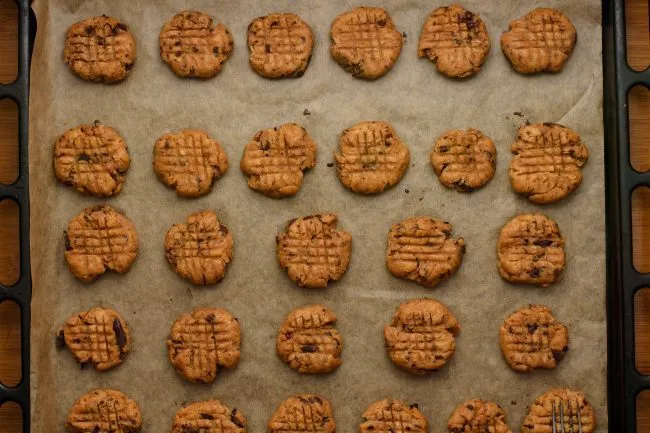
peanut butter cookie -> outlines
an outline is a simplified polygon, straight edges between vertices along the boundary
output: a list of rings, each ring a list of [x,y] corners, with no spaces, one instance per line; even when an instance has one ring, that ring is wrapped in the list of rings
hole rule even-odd
[[[192,432],[203,433],[246,433],[247,429],[247,421],[243,414],[235,408],[232,411],[226,406],[218,400],[209,400],[191,403],[182,408],[176,413],[172,426],[172,433],[188,433]]]
[[[417,404],[407,404],[401,401],[392,399],[386,399],[376,402],[370,405],[363,414],[364,422],[359,425],[359,433],[428,433],[428,423],[426,418],[419,410]]]
[[[69,411],[65,423],[66,428],[72,433],[138,433],[142,427],[142,417],[137,403],[122,392],[112,389],[98,389],[91,391],[77,399]]]
[[[448,422],[448,433],[512,433],[507,423],[507,418],[503,409],[497,404],[493,402],[476,399],[472,399],[462,403],[454,410]]]
[[[553,431],[566,432],[577,431],[580,424],[582,433],[592,433],[596,427],[595,415],[592,408],[581,391],[567,388],[553,388],[537,398],[530,407],[528,415],[524,419],[521,431],[525,433],[544,433]],[[556,424],[553,426],[553,413],[555,413]]]
[[[336,427],[330,402],[326,399],[317,395],[309,394],[299,394],[285,400],[275,411],[268,423],[268,433],[295,433],[312,432],[333,433],[336,431]]]

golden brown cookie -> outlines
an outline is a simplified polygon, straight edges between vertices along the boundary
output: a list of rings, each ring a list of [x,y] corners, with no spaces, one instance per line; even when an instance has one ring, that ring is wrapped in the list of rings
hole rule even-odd
[[[302,287],[313,288],[325,288],[330,280],[336,281],[340,279],[347,269],[350,259],[352,243],[352,237],[348,232],[337,229],[338,216],[334,214],[326,213],[298,218],[290,221],[285,231],[277,235],[276,240],[277,249],[276,254],[280,267],[288,273],[289,278]]]
[[[421,298],[410,300],[401,304],[397,310],[390,325],[384,327],[385,345],[390,359],[397,366],[413,374],[422,375],[442,368],[455,353],[455,336],[460,332],[460,327],[455,317],[444,304],[433,299]]]
[[[494,175],[496,167],[496,149],[492,140],[480,131],[471,128],[465,131],[459,130],[449,130],[438,138],[430,155],[430,162],[441,183],[447,187],[464,192],[469,192],[482,187],[488,183]]]
[[[471,76],[479,72],[490,50],[490,42],[486,26],[480,17],[458,5],[452,5],[434,9],[427,18],[422,28],[418,48],[418,56],[422,58],[427,57],[437,66],[438,71],[450,77],[466,77]]]
[[[189,381],[197,383],[209,383],[215,380],[221,368],[233,369],[239,363],[241,338],[239,321],[223,308],[198,308],[189,313],[184,313],[177,318],[172,327],[170,337],[167,341],[169,359],[176,370]]]
[[[82,124],[65,132],[56,142],[54,148],[54,171],[57,178],[65,184],[71,186],[80,192],[98,197],[109,197],[117,194],[121,191],[130,162],[127,145],[115,130],[96,121],[94,125]]]
[[[448,433],[512,433],[507,422],[507,417],[503,409],[497,404],[493,402],[476,399],[472,399],[459,404],[450,417],[448,423]]]
[[[293,77],[301,77],[304,73],[308,66],[312,55],[313,39],[312,31],[308,24],[297,15],[292,13],[274,13],[254,19],[248,27],[248,34],[249,62],[253,70],[264,77],[272,78]]]
[[[61,347],[66,346],[70,349],[75,359],[83,365],[91,364],[99,371],[104,371],[121,364],[131,348],[131,339],[129,329],[124,319],[115,311],[111,309],[96,307],[70,317],[59,331],[57,335],[57,342]]]
[[[277,408],[268,423],[268,433],[297,433],[310,432],[335,433],[336,427],[330,402],[326,399],[317,395],[309,394],[298,394],[287,399]]]
[[[555,413],[556,420],[555,431],[560,432],[578,432],[578,425],[583,433],[592,433],[596,427],[595,415],[592,408],[581,391],[567,388],[553,388],[536,398],[523,422],[521,433],[547,433],[553,431],[553,413]]]
[[[191,213],[187,218],[185,223],[175,224],[168,230],[165,240],[165,251],[167,260],[179,275],[197,285],[214,284],[222,280],[225,275],[228,265],[232,259],[233,245],[233,240],[232,236],[226,227],[220,223],[215,212],[210,210]]]
[[[69,411],[65,423],[66,428],[73,433],[138,433],[142,427],[142,417],[137,403],[122,392],[112,389],[97,389],[89,392],[77,399]]]
[[[513,157],[510,164],[509,174],[511,186],[516,193],[526,196],[530,201],[540,204],[545,204],[557,201],[567,196],[580,185],[583,177],[581,169],[588,159],[588,149],[582,142],[579,135],[565,126],[549,123],[525,125],[518,130],[517,139],[511,146]]]
[[[410,161],[410,153],[405,144],[398,138],[395,130],[387,122],[379,121],[364,121],[344,130],[339,141],[339,151],[334,153],[337,166],[337,172],[339,179],[344,186],[358,193],[371,194],[379,193],[397,184],[406,172]]]
[[[245,149],[240,165],[242,172],[249,177],[248,182],[249,187],[271,197],[279,198],[293,195],[297,193],[301,187],[305,171],[314,167],[316,162],[316,145],[304,128],[294,123],[288,123],[280,126],[259,131]]]
[[[497,244],[498,262],[498,269],[501,276],[506,280],[513,283],[533,284],[545,287],[557,281],[561,275],[565,262],[564,242],[556,222],[542,214],[522,214],[513,218],[501,229]]]
[[[159,36],[160,56],[168,65],[175,74],[181,77],[189,77],[212,78],[221,71],[223,65],[229,58],[233,49],[233,40],[229,30],[221,23],[215,25],[213,19],[208,15],[202,12],[185,10],[179,13],[165,23]]]
[[[559,72],[569,58],[577,42],[577,35],[575,27],[569,18],[558,10],[549,8],[537,8],[522,17],[510,22],[508,30],[501,35],[501,49],[516,71],[523,74],[531,74],[541,72]]]
[[[338,331],[334,326],[337,319],[333,312],[327,307],[320,305],[308,305],[294,310],[286,317],[278,333],[276,340],[276,349],[281,359],[293,369],[301,373],[315,373],[319,374],[332,372],[341,365],[342,339]]]
[[[243,414],[235,408],[231,410],[217,399],[191,403],[180,409],[175,415],[172,426],[172,433],[189,433],[194,432],[199,433],[246,433],[247,429],[247,421]]]
[[[337,16],[331,25],[330,34],[332,41],[330,52],[335,61],[354,76],[367,79],[374,79],[382,76],[388,72],[396,62],[400,54],[403,44],[403,36],[397,29],[392,19],[386,10],[376,7],[358,7]]]
[[[541,305],[530,305],[521,308],[506,318],[500,329],[500,336],[499,340],[502,354],[512,369],[522,372],[529,372],[535,369],[555,369],[558,362],[564,355],[568,349],[568,329],[554,318],[550,309]]]
[[[196,197],[209,193],[212,189],[214,182],[218,179],[227,171],[228,165],[227,155],[218,141],[209,137],[206,131],[195,129],[186,129],[176,133],[167,133],[157,140],[154,147],[154,159],[153,164],[156,175],[167,186],[175,189],[178,195],[186,197]]]
[[[85,80],[108,83],[118,82],[126,78],[133,67],[136,59],[136,46],[134,38],[126,25],[113,18],[105,16],[99,16],[85,19],[70,26],[67,31],[64,49],[64,61],[75,74]]]
[[[465,243],[463,238],[452,239],[452,224],[427,217],[413,217],[392,225],[388,237],[386,255],[386,265],[389,271],[395,276],[411,280],[425,286],[432,287],[454,274],[462,262],[462,257],[465,252]]]
[[[407,404],[399,400],[389,399],[386,399],[376,402],[370,405],[363,414],[364,422],[359,425],[359,433],[428,433],[428,423],[426,418],[419,410],[417,404]]]
[[[71,220],[64,234],[65,244],[65,258],[68,266],[73,275],[84,282],[91,282],[109,269],[122,274],[127,272],[136,258],[139,246],[138,236],[134,225],[120,212],[106,205],[99,205],[85,208],[81,213]]]

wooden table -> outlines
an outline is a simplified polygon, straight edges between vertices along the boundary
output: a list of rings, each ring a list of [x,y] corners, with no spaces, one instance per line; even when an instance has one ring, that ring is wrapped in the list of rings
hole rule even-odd
[[[18,383],[20,379],[20,360],[19,345],[20,341],[19,312],[15,305],[7,302],[0,304],[0,381],[9,385]],[[632,163],[639,170],[650,170],[650,91],[641,87],[630,93],[630,109],[632,152]],[[644,69],[650,61],[650,47],[648,17],[648,0],[627,0],[629,63],[634,69]],[[2,244],[0,251],[0,281],[4,283],[16,281],[19,276],[17,207],[8,201],[0,202],[0,237]],[[15,105],[10,100],[2,100],[0,104],[0,182],[9,183],[16,178],[18,162],[17,143],[17,119]],[[12,0],[0,0],[0,82],[10,82],[15,78],[17,69],[16,10]],[[641,271],[650,272],[650,189],[636,192],[633,199],[634,247],[635,266]],[[637,366],[642,373],[650,374],[650,288],[638,295],[635,309],[637,348]],[[17,405],[7,404],[0,407],[0,433],[20,433],[21,413]],[[639,411],[638,428],[639,433],[650,433],[650,392],[641,395],[638,402]],[[512,426],[515,432],[519,427]]]

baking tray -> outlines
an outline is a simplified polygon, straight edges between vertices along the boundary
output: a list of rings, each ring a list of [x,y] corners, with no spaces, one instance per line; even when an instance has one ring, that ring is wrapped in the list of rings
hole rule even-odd
[[[627,106],[627,93],[635,84],[650,87],[650,70],[635,72],[627,66],[626,55],[624,0],[603,0],[603,18],[604,122],[605,126],[606,188],[608,366],[608,392],[609,432],[636,432],[636,399],[639,392],[650,387],[650,377],[641,375],[635,368],[633,310],[635,293],[639,288],[650,286],[650,275],[641,274],[634,269],[632,261],[631,193],[637,186],[650,186],[650,173],[639,173],[632,169],[629,158],[629,130]],[[36,21],[27,0],[16,0],[19,10],[19,69],[17,81],[8,85],[0,85],[0,99],[11,98],[17,103],[19,115],[19,176],[12,185],[0,185],[0,199],[12,199],[18,204],[20,219],[20,280],[11,287],[0,286],[0,302],[7,300],[15,301],[21,309],[21,358],[22,378],[16,387],[0,386],[0,405],[8,401],[16,402],[23,411],[23,432],[30,432],[30,319],[31,281],[29,253],[28,144],[28,107],[30,55],[36,31]]]

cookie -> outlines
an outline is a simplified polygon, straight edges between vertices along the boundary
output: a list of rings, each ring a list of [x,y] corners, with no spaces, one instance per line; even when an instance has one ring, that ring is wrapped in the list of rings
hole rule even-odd
[[[403,36],[397,29],[392,19],[386,10],[376,7],[358,7],[337,16],[331,25],[330,34],[332,42],[330,52],[335,61],[355,77],[370,79],[376,79],[386,74],[395,64],[400,54],[403,44]]]
[[[559,361],[568,349],[568,329],[554,318],[550,309],[541,305],[530,305],[521,308],[506,318],[500,329],[500,336],[499,340],[502,353],[505,359],[513,370],[524,372],[529,372],[535,369],[554,369]]]
[[[172,426],[172,433],[188,433],[192,432],[211,433],[246,433],[247,429],[247,421],[243,414],[235,408],[231,410],[217,399],[191,403],[179,410],[175,415]]]
[[[545,433],[553,431],[577,432],[580,424],[582,433],[592,433],[596,427],[596,421],[594,412],[582,391],[566,388],[553,388],[536,398],[523,422],[521,433]],[[556,423],[553,427],[553,412],[556,417]]]
[[[300,373],[315,373],[319,374],[332,372],[341,365],[342,339],[338,331],[334,326],[337,319],[333,312],[327,307],[320,305],[308,305],[294,310],[286,317],[278,333],[276,340],[276,349],[280,358],[292,368]]]
[[[575,27],[569,18],[558,10],[549,8],[539,8],[533,10],[524,16],[510,22],[508,30],[501,35],[501,47],[504,54],[511,64],[514,70],[523,74],[532,74],[540,72],[547,72],[556,73],[560,71],[571,55],[577,41],[577,35]]]
[[[135,63],[136,57],[136,45],[133,35],[126,25],[111,17],[100,16],[85,19],[70,26],[67,31],[64,48],[64,60],[73,73],[85,80],[108,83],[115,83],[123,80],[128,76]]]
[[[54,169],[55,175],[60,181],[82,193],[100,197],[108,197],[118,194],[122,189],[126,173],[130,164],[130,159],[126,143],[113,128],[102,125],[98,120],[92,125],[86,124],[80,125],[65,132],[56,142],[54,148]]]
[[[59,331],[57,335],[57,342],[62,346],[68,346],[76,361],[83,365],[91,364],[99,371],[104,371],[121,364],[131,348],[131,339],[129,329],[124,319],[115,311],[111,309],[97,307],[70,317]]]
[[[430,162],[439,180],[444,186],[464,192],[469,192],[482,187],[488,183],[494,175],[496,167],[496,149],[492,140],[480,131],[470,128],[465,131],[457,130],[450,130],[445,132],[438,138],[430,155]]]
[[[518,130],[516,142],[510,147],[513,157],[510,164],[509,174],[511,186],[515,192],[524,196],[534,203],[543,204],[555,202],[567,196],[581,184],[583,175],[581,170],[588,158],[588,149],[582,142],[579,135],[565,126],[549,123],[538,124],[524,125]]]
[[[248,26],[248,36],[249,62],[252,69],[262,76],[270,78],[295,77],[301,77],[307,68],[311,59],[313,43],[313,35],[310,26],[297,15],[292,13],[273,13],[268,15],[254,19]]]
[[[512,283],[532,284],[544,287],[557,281],[560,277],[565,265],[565,259],[564,242],[556,222],[542,214],[522,214],[513,218],[501,229],[497,244],[498,262],[498,269],[501,277]]]
[[[398,367],[416,375],[423,375],[442,368],[452,357],[455,351],[455,337],[460,331],[460,327],[455,317],[444,304],[433,299],[422,298],[410,300],[401,304],[398,308],[390,325],[384,327],[384,333],[385,345],[390,359]]]
[[[233,41],[230,31],[221,23],[215,25],[213,19],[208,15],[202,12],[185,10],[176,15],[164,24],[159,36],[159,45],[161,58],[177,76],[188,77],[211,78],[220,72],[224,63],[228,60],[233,50]]]
[[[335,433],[336,427],[330,402],[326,399],[317,395],[309,394],[299,394],[289,398],[280,404],[272,416],[268,423],[268,433],[297,433],[310,432]]]
[[[352,237],[348,232],[337,229],[338,216],[331,213],[324,213],[298,218],[290,221],[285,231],[277,235],[276,240],[277,249],[276,254],[280,267],[287,272],[289,278],[302,287],[311,288],[325,288],[330,280],[337,281],[343,276],[349,264],[352,244]]]
[[[392,225],[388,237],[386,255],[386,265],[391,274],[398,277],[414,281],[424,286],[433,287],[454,274],[460,265],[465,251],[465,243],[463,238],[451,238],[452,227],[450,223],[441,221],[428,217],[413,217]]]
[[[408,148],[397,136],[396,132],[387,122],[379,121],[363,121],[343,131],[339,141],[339,150],[334,155],[336,160],[338,177],[342,184],[349,189],[356,192],[366,194],[374,194],[379,193],[397,184],[401,179],[409,166],[410,156]]]
[[[232,236],[226,227],[220,223],[215,212],[210,210],[191,213],[187,218],[185,223],[175,224],[168,230],[165,240],[165,254],[168,261],[173,267],[177,274],[196,285],[214,284],[222,280],[229,264],[232,259],[233,247],[233,240]]]
[[[241,337],[239,321],[223,308],[198,308],[189,313],[184,313],[177,318],[172,327],[170,337],[167,341],[169,359],[176,371],[188,380],[197,383],[209,383],[215,380],[221,368],[234,369],[239,362]]]
[[[159,180],[169,187],[174,188],[179,196],[188,197],[197,197],[209,193],[212,189],[214,183],[227,171],[228,165],[227,155],[218,141],[209,137],[206,131],[195,129],[186,129],[176,133],[167,133],[157,140],[154,147],[154,170]]]
[[[240,165],[242,172],[248,176],[248,183],[249,187],[270,197],[279,198],[293,195],[297,193],[301,187],[305,171],[314,167],[316,163],[316,145],[304,128],[294,123],[288,123],[280,126],[259,131],[245,149]]]
[[[477,399],[473,399],[462,403],[456,408],[450,417],[448,423],[448,429],[449,433],[513,433],[508,426],[506,414],[502,408],[497,404],[493,402]]]
[[[364,422],[359,425],[359,433],[428,433],[428,423],[426,418],[419,410],[417,404],[407,404],[401,401],[392,399],[386,399],[376,402],[370,405],[363,414]]]
[[[480,17],[458,5],[451,5],[433,10],[426,20],[421,30],[418,48],[418,56],[422,58],[429,58],[436,66],[438,71],[449,77],[460,78],[472,76],[479,72],[490,50],[490,42],[486,26]]]
[[[134,224],[120,212],[106,205],[99,205],[85,208],[81,213],[71,220],[64,234],[65,246],[65,258],[68,266],[73,275],[84,282],[91,282],[108,270],[123,274],[127,272],[135,260],[138,252],[139,244],[137,233]]]
[[[95,389],[77,399],[69,411],[65,423],[66,428],[73,433],[138,433],[142,427],[142,417],[137,403],[122,392],[112,389]]]

